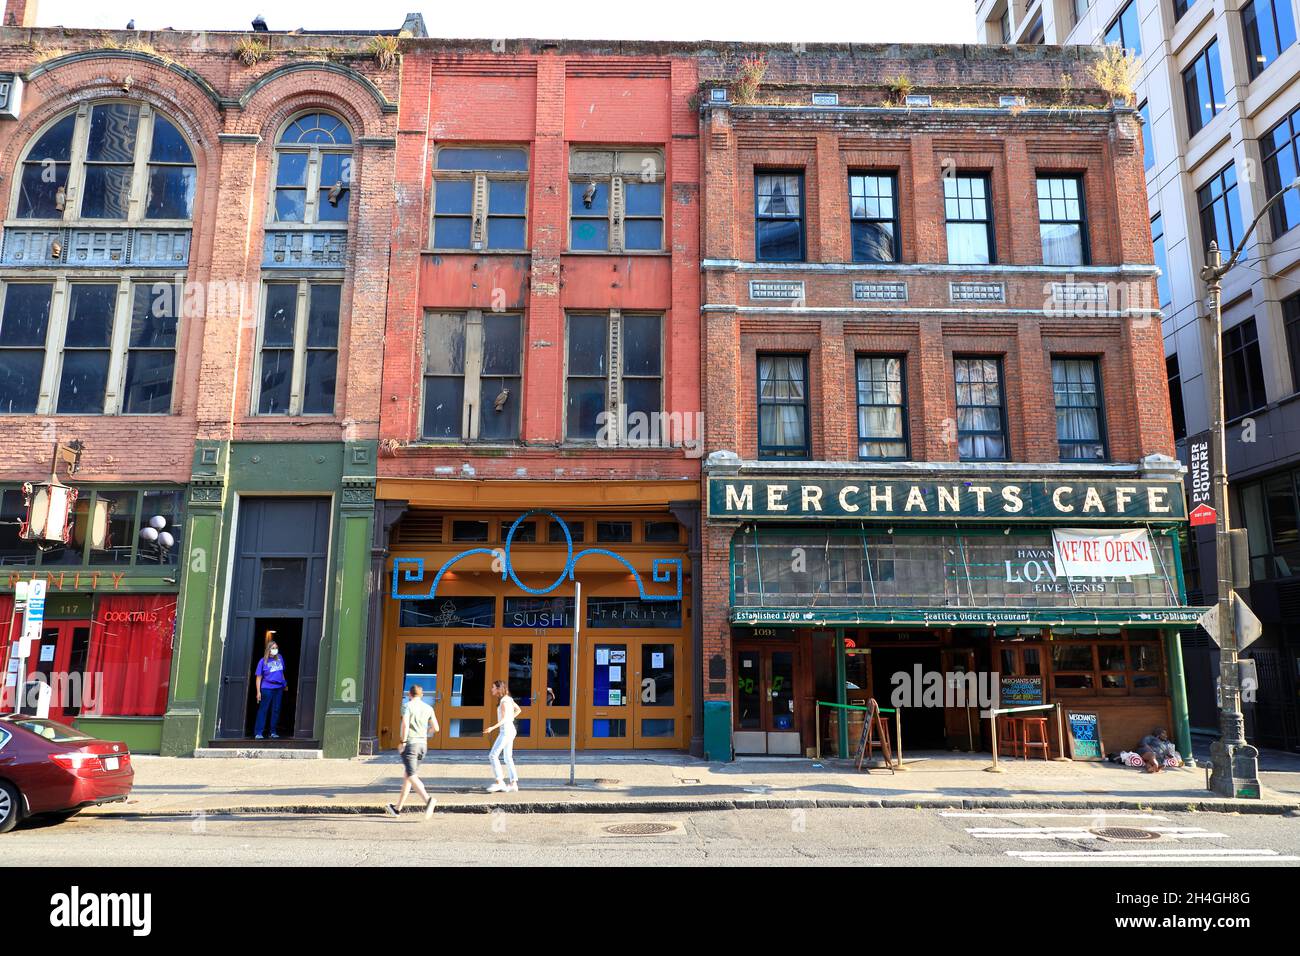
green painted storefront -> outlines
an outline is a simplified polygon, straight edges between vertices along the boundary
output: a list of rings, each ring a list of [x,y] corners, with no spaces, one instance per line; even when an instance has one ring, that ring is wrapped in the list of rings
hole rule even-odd
[[[328,498],[330,521],[324,613],[315,677],[314,730],[326,757],[356,756],[360,734],[374,497],[376,442],[296,443],[201,441],[196,445],[188,503],[188,522],[169,703],[161,728],[160,753],[187,756],[216,738],[223,674],[223,653],[230,614],[231,575],[239,506],[241,499]]]

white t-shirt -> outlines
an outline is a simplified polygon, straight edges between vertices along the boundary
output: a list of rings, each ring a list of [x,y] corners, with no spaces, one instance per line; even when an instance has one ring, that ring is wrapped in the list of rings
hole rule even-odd
[[[499,725],[499,733],[505,736],[515,736],[517,732],[514,722],[515,716],[518,709],[512,697],[507,694],[500,698],[497,714]]]

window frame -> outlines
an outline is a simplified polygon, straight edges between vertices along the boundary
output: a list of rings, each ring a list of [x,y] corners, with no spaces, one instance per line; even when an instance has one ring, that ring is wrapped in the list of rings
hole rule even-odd
[[[1208,253],[1210,242],[1215,241],[1223,254],[1230,254],[1239,238],[1233,232],[1233,211],[1236,210],[1237,228],[1243,228],[1240,203],[1237,197],[1238,182],[1235,169],[1235,162],[1231,160],[1227,164],[1209,177],[1196,191],[1198,218],[1202,236],[1202,251]],[[1213,212],[1216,205],[1223,202],[1224,217],[1229,233],[1226,245],[1219,235]],[[1217,183],[1220,192],[1215,196],[1212,189]],[[1232,173],[1232,184],[1228,185],[1226,175]]]
[[[858,352],[854,356],[856,425],[858,452],[858,459],[865,461],[911,461],[910,432],[907,381],[907,354],[903,353]],[[861,362],[865,359],[897,359],[899,364],[899,383],[900,395],[898,403],[881,404],[861,402],[862,390]],[[863,408],[899,408],[901,412],[901,434],[897,439],[870,438],[862,434],[862,412]],[[863,446],[867,444],[890,444],[901,443],[905,448],[902,456],[863,455]]]
[[[1069,172],[1061,173],[1049,171],[1045,174],[1039,170],[1035,176],[1036,196],[1038,203],[1040,234],[1040,253],[1044,253],[1042,227],[1048,225],[1073,224],[1079,226],[1081,261],[1076,263],[1052,263],[1059,267],[1086,266],[1091,264],[1091,254],[1085,186],[1085,176],[1078,172]],[[1037,186],[1044,181],[1075,182],[1080,216],[1077,220],[1063,219],[1042,219],[1042,198],[1037,196]],[[1048,200],[1050,206],[1055,204],[1055,199],[1049,195]]]
[[[159,111],[146,101],[120,97],[106,97],[79,104],[75,109],[62,111],[43,125],[30,136],[13,170],[6,226],[21,228],[49,225],[85,224],[89,229],[147,225],[152,228],[191,228],[193,220],[193,207],[188,218],[148,218],[149,174],[151,166],[189,167],[194,170],[196,205],[198,194],[198,153],[191,139],[171,114]],[[95,107],[121,105],[133,107],[139,111],[136,122],[127,215],[122,219],[83,216],[87,159],[91,116]],[[64,211],[57,217],[19,217],[18,210],[26,165],[33,162],[31,151],[44,135],[69,116],[74,116],[65,189]],[[190,152],[191,163],[154,162],[150,158],[156,120],[159,116],[176,130]]]
[[[1141,56],[1142,52],[1140,33],[1140,21],[1136,19],[1136,10],[1134,0],[1129,0],[1109,23],[1103,33],[1103,43],[1108,44],[1116,42],[1126,51],[1131,51],[1134,56]],[[1128,14],[1133,14],[1133,27],[1137,33],[1137,37],[1129,37],[1124,21]],[[1118,41],[1110,39],[1111,32],[1118,27],[1119,36]]]
[[[132,351],[167,351],[156,347],[133,347],[130,343],[135,289],[139,286],[176,285],[176,275],[152,276],[138,272],[117,272],[106,274],[98,269],[74,274],[27,275],[0,280],[0,323],[10,288],[15,285],[51,287],[49,312],[44,341],[39,347],[43,354],[40,381],[35,410],[31,411],[0,412],[0,415],[28,415],[68,417],[89,416],[140,416],[159,417],[176,414],[178,398],[176,385],[181,349],[181,325],[178,315],[172,364],[171,395],[167,410],[158,412],[124,411],[128,370]],[[71,287],[87,285],[116,286],[108,346],[94,350],[109,352],[109,363],[106,370],[104,402],[99,411],[58,411],[60,386],[67,348],[66,335],[72,298]],[[7,347],[15,350],[36,351],[37,345]],[[179,312],[183,303],[177,292],[172,307]]]
[[[1294,293],[1281,300],[1283,318],[1284,338],[1287,344],[1290,369],[1292,373],[1292,394],[1300,393],[1300,293]]]
[[[1072,463],[1084,462],[1107,463],[1111,458],[1105,409],[1105,396],[1102,365],[1100,356],[1060,354],[1050,356],[1050,366],[1054,400],[1054,409],[1058,413],[1064,408],[1091,408],[1095,413],[1098,438],[1094,440],[1072,439],[1062,439],[1058,430],[1057,440],[1060,461]],[[1095,386],[1096,404],[1092,406],[1060,405],[1056,391],[1055,366],[1059,363],[1087,363],[1092,366]],[[1102,453],[1100,457],[1070,457],[1065,454],[1065,446],[1094,446],[1100,444]]]
[[[1296,43],[1296,27],[1289,0],[1248,0],[1239,10],[1248,82],[1252,82]],[[1269,16],[1267,22],[1271,27],[1272,41],[1278,51],[1275,57],[1261,66],[1258,61],[1264,54],[1259,38],[1262,31],[1259,10],[1259,3],[1266,3]],[[1283,43],[1282,28],[1277,11],[1280,3],[1290,17],[1291,39]],[[1253,43],[1251,25],[1254,26]]]
[[[249,416],[261,420],[279,420],[290,418],[328,419],[337,416],[340,393],[338,386],[345,322],[345,305],[342,292],[344,283],[342,277],[314,276],[291,277],[264,276],[259,288],[258,307],[258,323],[250,390]],[[271,286],[295,286],[295,305],[293,353],[289,405],[285,412],[261,412],[262,386],[262,367],[268,293]],[[337,336],[334,348],[336,385],[330,412],[303,412],[306,389],[307,354],[312,351],[330,351],[317,346],[308,346],[308,335],[312,288],[328,286],[339,289],[339,312]],[[276,350],[284,347],[270,346]]]
[[[1187,432],[1184,401],[1183,397],[1180,365],[1178,353],[1174,352],[1166,356],[1166,376],[1169,392],[1171,407],[1171,417],[1175,441],[1187,439]]]
[[[446,142],[438,145],[432,158],[428,229],[428,251],[449,253],[512,254],[527,252],[531,211],[531,192],[529,188],[532,165],[532,153],[527,143],[513,143]],[[510,215],[497,218],[523,219],[524,246],[519,247],[490,247],[489,242],[490,224],[489,207],[492,182],[524,182],[524,211],[522,216]],[[470,241],[468,246],[441,246],[437,244],[437,193],[439,182],[471,182]],[[439,169],[438,158],[444,150],[463,150],[468,149],[509,150],[523,152],[525,170],[453,169]]]
[[[810,411],[811,402],[810,355],[806,352],[776,351],[760,351],[755,353],[756,427],[756,443],[757,457],[761,460],[810,460],[812,453],[812,443]],[[804,397],[801,403],[777,400],[765,401],[762,394],[761,362],[769,358],[797,359],[802,363],[804,376]],[[801,405],[803,410],[803,426],[805,441],[802,446],[783,446],[767,445],[763,444],[762,410],[767,405],[778,407],[797,405]],[[782,449],[788,453],[781,454]]]
[[[1223,87],[1222,63],[1216,36],[1209,41],[1192,59],[1180,74],[1188,123],[1189,139],[1211,124],[1223,110],[1218,105],[1218,98],[1226,93],[1226,88],[1215,89],[1216,74],[1219,85]],[[1209,90],[1209,118],[1204,117],[1200,106],[1206,91],[1200,90],[1196,70],[1203,59],[1205,63],[1205,75]],[[1195,83],[1198,95],[1195,110],[1193,107],[1189,79]]]
[[[1009,428],[1009,417],[1007,411],[1007,397],[1004,356],[984,354],[954,353],[952,357],[952,370],[955,400],[958,453],[958,461],[1012,461],[1012,452]],[[1000,400],[997,406],[999,413],[1000,427],[997,431],[983,430],[974,431],[960,429],[960,413],[963,408],[976,408],[985,409],[995,407],[990,405],[962,405],[960,398],[959,383],[956,376],[957,363],[963,361],[993,361],[996,365],[998,377],[998,389]],[[1000,434],[1004,447],[1004,454],[999,457],[973,456],[967,458],[959,453],[962,435],[973,437]]]
[[[1279,166],[1279,157],[1284,153],[1288,154],[1291,168],[1300,174],[1300,108],[1296,108],[1267,130],[1260,139],[1259,143],[1265,186],[1269,195],[1274,195],[1284,187]],[[1269,220],[1273,240],[1277,239],[1300,224],[1300,212],[1293,216],[1288,216],[1287,207],[1295,203],[1300,209],[1300,198],[1288,191],[1280,202],[1274,204],[1269,211]],[[1287,134],[1286,142],[1275,146],[1276,139],[1275,134],[1285,127]],[[1287,178],[1288,182],[1297,177],[1292,176]]]
[[[898,189],[898,171],[894,169],[881,169],[860,168],[848,170],[848,188],[850,231],[850,256],[854,263],[873,263],[896,264],[901,263],[901,228]],[[889,182],[892,217],[853,216],[854,180],[858,178],[870,178],[883,179]],[[893,257],[889,260],[869,259],[859,259],[856,254],[856,246],[853,241],[853,225],[858,222],[873,224],[889,223],[892,233],[891,252]]]
[[[563,413],[564,445],[586,445],[599,444],[602,425],[596,422],[596,434],[590,437],[571,435],[569,429],[570,382],[574,379],[604,379],[605,411],[625,407],[623,381],[627,379],[642,381],[657,379],[659,396],[657,414],[663,414],[664,408],[666,323],[666,313],[646,310],[607,310],[573,309],[564,311]],[[605,375],[575,374],[570,371],[570,353],[571,319],[575,317],[599,317],[605,319]],[[625,372],[627,354],[624,320],[630,318],[656,318],[658,322],[659,376],[631,375]]]
[[[1162,273],[1156,277],[1157,293],[1157,305],[1162,309],[1168,304],[1172,303],[1172,289],[1169,276],[1167,248],[1165,241],[1162,214],[1158,213],[1150,219],[1155,264]],[[1155,229],[1158,221],[1160,230],[1158,236]]]
[[[1268,403],[1266,383],[1264,379],[1257,324],[1254,315],[1222,331],[1221,354],[1225,421],[1229,423],[1236,421],[1266,407]],[[1235,378],[1229,374],[1230,363],[1239,359],[1247,364],[1243,367],[1243,378],[1258,378],[1258,391],[1254,382],[1246,382],[1247,395],[1240,395],[1230,385]],[[1250,367],[1252,351],[1254,358],[1254,367]],[[1248,330],[1251,337],[1245,338]]]
[[[504,310],[500,312],[478,309],[429,309],[423,310],[421,329],[422,336],[419,416],[420,442],[437,445],[487,444],[518,444],[521,439],[523,424],[525,333],[524,314],[522,310]],[[484,378],[518,378],[516,418],[513,437],[481,438],[482,408],[478,401],[481,394],[481,383]],[[464,365],[460,373],[430,373],[424,359],[430,318],[437,315],[462,316],[465,340],[462,345]],[[518,320],[519,338],[518,374],[511,376],[483,374],[483,339],[485,335],[484,318],[490,315],[514,317]],[[428,396],[427,381],[434,378],[442,379],[459,378],[462,384],[460,431],[458,436],[431,436],[425,433],[425,418]],[[471,332],[478,329],[478,339],[472,349],[470,344]],[[470,413],[473,406],[479,410],[477,415]]]
[[[753,172],[753,201],[752,205],[754,237],[754,252],[755,262],[806,262],[808,257],[807,228],[807,209],[806,202],[807,180],[805,168],[780,168],[755,166]],[[799,181],[799,210],[797,220],[799,224],[799,254],[793,258],[772,259],[760,256],[759,229],[759,222],[789,222],[791,217],[760,215],[760,197],[759,182],[760,178],[769,176],[795,176]]]
[[[668,188],[664,149],[657,147],[644,148],[607,146],[571,146],[569,154],[568,189],[565,197],[566,225],[566,254],[581,255],[661,255],[668,251]],[[609,183],[609,208],[606,215],[577,215],[571,206],[574,186],[593,183]],[[628,215],[626,192],[629,181],[634,185],[653,183],[660,186],[660,210],[658,216]],[[606,249],[579,249],[574,246],[573,228],[575,221],[599,221],[603,217],[609,230]],[[658,221],[660,225],[660,244],[656,249],[627,248],[627,223],[629,219],[640,221]],[[620,171],[620,157],[643,153],[656,159],[657,174],[650,180]],[[609,173],[580,172],[577,167],[580,154],[612,153],[612,164]]]
[[[328,109],[311,108],[298,111],[285,120],[277,132],[272,147],[272,161],[269,173],[266,221],[267,230],[302,229],[327,229],[347,231],[354,211],[351,195],[357,180],[355,173],[356,165],[355,136],[351,126],[342,116]],[[326,153],[346,155],[348,174],[346,183],[349,194],[348,217],[342,220],[320,220],[319,215],[320,192],[322,188],[322,159]],[[278,219],[277,214],[277,197],[282,188],[291,188],[297,191],[299,187],[282,187],[277,180],[282,158],[286,154],[306,154],[307,160],[303,190],[304,194],[303,219]],[[283,143],[283,138],[292,125],[303,118],[315,114],[322,114],[337,120],[348,133],[349,143],[345,145],[313,143],[309,144]]]
[[[945,239],[947,262],[951,265],[996,265],[998,262],[992,182],[992,175],[986,171],[958,172],[951,176],[941,177],[943,193],[942,198],[945,208]],[[949,234],[949,228],[953,223],[968,224],[981,222],[985,225],[987,256],[987,262],[954,262],[952,246]],[[962,179],[981,180],[984,185],[984,194],[983,201],[986,213],[984,218],[950,218],[948,214],[948,202],[950,198],[958,202],[959,214],[961,196],[948,197],[946,190],[948,182],[955,182]]]

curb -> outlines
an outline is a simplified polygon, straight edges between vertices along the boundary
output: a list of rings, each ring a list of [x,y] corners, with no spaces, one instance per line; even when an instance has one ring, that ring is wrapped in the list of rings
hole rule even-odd
[[[933,809],[956,810],[1000,809],[1083,809],[1231,813],[1262,815],[1300,815],[1300,803],[1263,803],[1225,799],[1171,800],[1097,799],[1024,799],[969,797],[965,798],[903,798],[817,799],[810,798],[586,801],[519,803],[438,804],[434,814],[488,814],[498,811],[517,814],[676,813],[753,810],[838,809]],[[161,810],[113,811],[93,814],[94,818],[145,818],[253,815],[271,816],[278,815],[385,816],[383,805],[298,804],[277,806],[263,805]],[[405,808],[404,813],[423,813],[423,807]]]

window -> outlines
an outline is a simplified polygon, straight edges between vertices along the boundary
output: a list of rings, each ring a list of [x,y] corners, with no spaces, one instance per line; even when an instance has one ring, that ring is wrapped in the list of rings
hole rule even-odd
[[[1130,638],[1118,629],[1080,629],[1055,630],[1050,648],[1053,688],[1057,693],[1108,696],[1157,695],[1163,692],[1163,662],[1159,643],[1148,639]]]
[[[464,313],[427,313],[425,317],[424,355],[423,438],[444,441],[513,441],[519,437],[521,400],[522,316],[472,310]]]
[[[757,261],[803,261],[805,257],[803,193],[804,176],[802,172],[792,173],[771,172],[755,174],[755,229],[756,257]]]
[[[1223,384],[1226,419],[1233,420],[1262,407],[1266,404],[1261,357],[1255,320],[1251,318],[1223,332],[1222,338]]]
[[[1141,131],[1143,143],[1144,163],[1144,169],[1148,171],[1152,169],[1155,164],[1155,160],[1149,103],[1144,100],[1139,106],[1139,112],[1141,119]]]
[[[1053,358],[1052,363],[1052,379],[1061,461],[1103,461],[1107,458],[1099,364],[1095,358]]]
[[[1087,265],[1089,260],[1089,253],[1084,204],[1082,180],[1077,176],[1038,176],[1037,181],[1037,193],[1043,263],[1047,265]]]
[[[568,317],[566,400],[566,437],[570,440],[603,440],[612,424],[620,429],[610,440],[622,439],[621,427],[648,429],[648,419],[662,410],[662,323],[659,315],[633,315],[615,312],[608,314],[573,314]],[[610,421],[609,412],[617,412],[616,421]]]
[[[11,486],[0,490],[0,564],[10,566],[173,565],[177,563],[184,535],[184,502],[187,496],[183,491],[165,487],[125,488],[83,486],[75,508],[70,541],[51,547],[38,548],[35,542],[18,538],[18,523],[25,513],[21,488]],[[102,538],[94,539],[88,534],[91,514],[100,516],[106,532]],[[149,523],[158,516],[163,519],[161,529]],[[140,535],[147,527],[156,532],[147,539]]]
[[[1225,261],[1243,234],[1240,210],[1237,194],[1237,183],[1234,165],[1229,163],[1197,191],[1197,196],[1202,234],[1203,246],[1207,251],[1212,241],[1217,243]]]
[[[570,250],[595,252],[660,251],[664,248],[664,212],[665,166],[662,153],[642,151],[573,150],[570,160]]]
[[[433,211],[432,246],[439,249],[505,250],[524,250],[527,244],[528,152],[520,147],[442,147],[437,152],[433,177]]]
[[[1141,54],[1140,30],[1138,20],[1138,14],[1135,0],[1130,0],[1107,28],[1103,38],[1106,45],[1116,44],[1136,56]]]
[[[1001,380],[1001,360],[997,358],[975,357],[958,357],[954,359],[957,407],[958,448],[960,460],[1006,460],[1008,456],[1006,419]]]
[[[1075,24],[1079,23],[1086,15],[1091,5],[1092,0],[1073,0],[1072,5],[1073,19]]]
[[[1248,73],[1252,81],[1284,51],[1296,42],[1296,31],[1290,0],[1252,0],[1241,8],[1241,15]]]
[[[1194,135],[1206,125],[1225,107],[1223,82],[1220,67],[1218,46],[1216,38],[1208,44],[1182,73],[1189,127],[1189,135]]]
[[[54,121],[32,144],[22,161],[15,214],[18,219],[139,221],[144,220],[190,220],[198,181],[192,151],[176,126],[145,103],[111,102],[87,105]]]
[[[1293,576],[1300,573],[1300,499],[1297,495],[1297,483],[1300,479],[1300,473],[1292,471],[1275,474],[1261,481],[1242,486],[1241,499],[1251,558],[1251,575],[1256,580]]]
[[[900,356],[864,356],[857,357],[857,398],[859,449],[859,457],[863,459],[901,460],[908,458],[907,411],[904,372],[904,358]]]
[[[1196,1],[1194,0],[1173,0],[1173,8],[1175,20],[1176,21],[1185,15],[1190,6]]]
[[[1157,214],[1151,221],[1154,263],[1159,270],[1156,281],[1159,304],[1162,308],[1170,303],[1171,297],[1163,224],[1161,215]]]
[[[1260,143],[1266,191],[1271,196],[1296,179],[1300,172],[1300,110],[1296,110],[1261,137]],[[1275,239],[1300,223],[1300,197],[1295,190],[1288,190],[1280,201],[1274,203],[1270,210],[1272,234]]]
[[[896,176],[892,173],[852,173],[849,177],[850,211],[853,262],[897,262],[900,257],[898,211],[896,201]]]
[[[282,132],[276,144],[272,218],[275,223],[347,223],[352,176],[352,139],[348,127],[339,119],[327,113],[309,113],[292,120]]]
[[[297,282],[270,282],[264,286],[264,307],[258,359],[256,413],[263,415],[333,415],[336,387],[341,286],[336,283],[318,283],[303,279]]]
[[[1293,391],[1300,392],[1300,293],[1296,293],[1283,300],[1282,305],[1286,339],[1293,380]]]
[[[129,278],[93,281],[72,281],[63,279],[5,284],[0,312],[0,414],[168,414],[171,410],[177,327],[175,307],[180,291],[169,283],[132,282]]]
[[[1175,439],[1179,440],[1187,438],[1187,430],[1183,398],[1179,360],[1177,354],[1173,354],[1166,357],[1166,367],[1171,409],[1171,414]]]
[[[989,264],[997,262],[990,201],[989,177],[985,175],[960,175],[943,177],[948,255],[948,262],[954,264]]]
[[[810,454],[806,355],[762,354],[757,357],[758,387],[758,453],[760,458],[808,458]]]
[[[1002,44],[1010,44],[1012,35],[1012,24],[1010,6],[1010,0],[1009,1],[999,20],[999,26],[1001,41]]]

